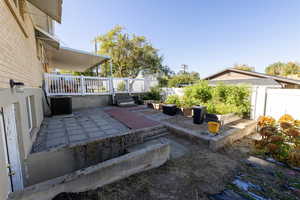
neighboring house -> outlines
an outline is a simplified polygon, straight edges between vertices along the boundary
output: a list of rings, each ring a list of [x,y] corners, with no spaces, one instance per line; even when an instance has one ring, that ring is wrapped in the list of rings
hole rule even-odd
[[[230,68],[224,70],[207,77],[203,80],[208,80],[211,85],[216,85],[216,84],[221,82],[225,84],[245,84],[253,86],[277,87],[286,88],[300,88],[300,80],[297,80],[289,78],[277,76],[274,76],[262,73],[246,71]]]
[[[8,193],[15,191],[22,190],[25,185],[23,175],[26,170],[24,166],[24,161],[30,153],[32,145],[36,138],[37,133],[44,117],[43,106],[44,93],[43,92],[44,72],[58,68],[77,71],[82,71],[89,67],[97,65],[109,59],[108,58],[72,49],[61,47],[59,42],[54,35],[54,20],[61,24],[62,0],[1,0],[0,5],[0,111],[0,199],[6,199]]]

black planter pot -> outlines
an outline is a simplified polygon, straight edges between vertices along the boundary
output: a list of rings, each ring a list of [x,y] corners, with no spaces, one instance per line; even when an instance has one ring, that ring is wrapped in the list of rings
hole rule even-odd
[[[165,104],[162,106],[163,112],[164,114],[171,115],[171,116],[176,115],[177,112],[177,108],[175,104]]]
[[[206,107],[204,106],[194,106],[192,107],[193,111],[193,123],[196,124],[202,124],[204,122],[206,111]]]

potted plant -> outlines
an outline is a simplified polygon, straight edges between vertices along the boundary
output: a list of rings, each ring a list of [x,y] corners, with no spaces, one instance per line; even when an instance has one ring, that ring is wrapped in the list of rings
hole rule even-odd
[[[166,100],[162,106],[163,112],[164,113],[170,115],[175,115],[177,112],[177,106],[180,107],[181,101],[180,103],[180,99],[178,95],[171,95],[169,96],[168,96]]]
[[[192,106],[198,105],[199,103],[196,99],[192,98],[189,98],[185,96],[183,98],[182,96],[181,103],[181,109],[182,113],[184,116],[188,116],[189,117],[193,115],[193,111]]]
[[[154,108],[154,109],[160,106],[156,104],[159,104],[161,100],[161,89],[158,87],[153,87],[149,89],[151,90],[150,91],[144,94],[143,97],[144,104],[145,104],[150,108]]]

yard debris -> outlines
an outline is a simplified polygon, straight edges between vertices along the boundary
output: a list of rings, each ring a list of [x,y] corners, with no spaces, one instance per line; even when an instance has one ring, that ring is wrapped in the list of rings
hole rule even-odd
[[[262,191],[263,189],[262,190],[261,186],[256,185],[250,182],[244,181],[239,178],[236,178],[233,182],[233,184],[239,188],[239,189],[244,191],[250,196],[256,200],[266,200],[265,198],[258,195],[253,192],[250,191],[251,189],[254,190]]]
[[[243,197],[232,190],[225,190],[220,193],[212,195],[209,196],[209,199],[214,200],[248,200],[248,199]]]

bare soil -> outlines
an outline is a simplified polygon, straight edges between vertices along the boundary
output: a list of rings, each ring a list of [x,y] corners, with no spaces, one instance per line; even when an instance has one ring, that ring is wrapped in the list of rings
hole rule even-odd
[[[64,199],[71,200],[192,200],[209,199],[210,195],[218,193],[225,189],[229,189],[241,194],[247,199],[252,199],[232,184],[232,181],[238,176],[244,180],[249,181],[260,186],[263,189],[257,192],[267,199],[300,199],[300,173],[296,171],[283,167],[267,168],[261,168],[252,165],[245,161],[250,155],[254,155],[252,139],[246,138],[237,142],[233,145],[218,152],[214,152],[208,149],[205,144],[194,144],[189,141],[173,136],[168,137],[183,145],[189,149],[189,153],[179,158],[168,161],[165,165],[155,169],[135,175],[125,179],[103,187],[96,190],[75,194],[68,194],[64,193],[57,196],[54,200],[60,200]]]

